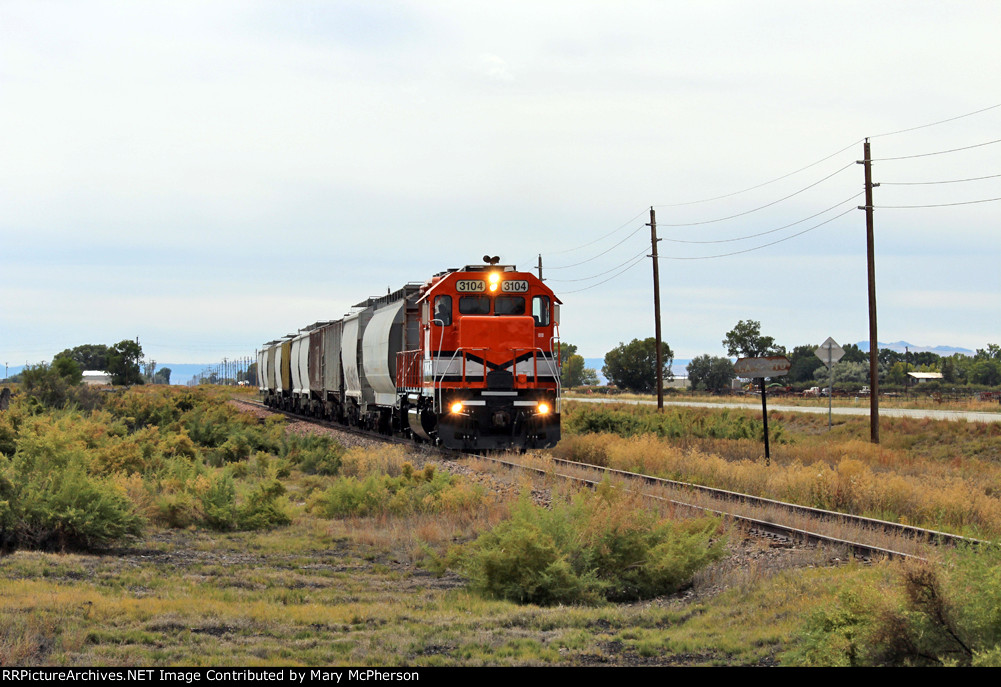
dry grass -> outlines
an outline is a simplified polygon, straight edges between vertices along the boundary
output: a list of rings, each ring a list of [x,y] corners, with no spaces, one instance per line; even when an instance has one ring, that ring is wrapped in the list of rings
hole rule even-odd
[[[866,419],[851,419],[839,422],[831,433],[826,432],[826,420],[792,413],[774,413],[769,420],[782,427],[785,442],[772,445],[770,465],[765,465],[760,441],[694,438],[662,439],[648,435],[625,438],[610,434],[567,435],[552,453],[556,456],[832,510],[844,511],[982,538],[992,538],[1001,534],[1001,426],[994,424],[888,418],[881,425],[882,445],[869,443]]]

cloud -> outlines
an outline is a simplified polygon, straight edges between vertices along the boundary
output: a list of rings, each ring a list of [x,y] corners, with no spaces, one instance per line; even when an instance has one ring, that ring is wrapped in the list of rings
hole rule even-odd
[[[514,77],[510,70],[506,61],[498,56],[490,54],[482,54],[478,56],[475,68],[477,72],[493,80],[505,82],[510,82],[514,81]]]

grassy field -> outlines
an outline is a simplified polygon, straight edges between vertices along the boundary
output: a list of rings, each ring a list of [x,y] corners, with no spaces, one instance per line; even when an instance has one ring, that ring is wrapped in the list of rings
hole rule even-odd
[[[584,501],[547,480],[536,482],[505,472],[454,475],[422,465],[424,456],[387,448],[345,448],[324,439],[290,435],[278,419],[261,424],[232,410],[223,392],[141,390],[92,413],[19,405],[0,417],[0,528],[6,554],[0,558],[0,665],[129,666],[812,665],[997,665],[1001,660],[1001,563],[994,549],[925,564],[848,564],[840,552],[778,548],[748,540],[720,524],[677,524],[606,491]],[[951,524],[959,531],[997,533],[999,430],[960,423],[888,422],[884,446],[870,447],[855,420],[843,420],[830,435],[818,419],[795,415],[775,417],[780,436],[769,471],[764,469],[752,412],[692,410],[663,421],[640,409],[605,409],[590,419],[569,403],[564,418],[567,436],[556,451],[593,458],[770,493],[788,491],[862,507],[889,484],[915,509],[897,517]],[[54,526],[51,512],[66,498],[37,468],[66,465],[99,504],[125,504],[143,525],[95,547],[80,544],[98,536],[63,510]],[[594,595],[609,583],[594,571],[637,553],[658,572],[693,551],[700,560],[679,589],[610,602]],[[563,594],[583,589],[583,600],[539,603],[501,597],[480,577],[505,562],[484,532],[507,547],[517,545],[521,570],[549,554],[538,575],[517,588],[515,598],[545,587]],[[42,535],[44,527],[54,527],[60,537]],[[28,499],[45,497],[44,509]]]

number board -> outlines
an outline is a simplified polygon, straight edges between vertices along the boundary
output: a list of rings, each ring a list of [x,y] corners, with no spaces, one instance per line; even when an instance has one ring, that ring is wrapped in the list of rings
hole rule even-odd
[[[456,291],[460,293],[465,293],[484,292],[486,289],[486,283],[482,280],[457,280],[456,285]]]
[[[527,293],[529,289],[529,282],[526,280],[509,280],[502,283],[502,291],[506,293]]]

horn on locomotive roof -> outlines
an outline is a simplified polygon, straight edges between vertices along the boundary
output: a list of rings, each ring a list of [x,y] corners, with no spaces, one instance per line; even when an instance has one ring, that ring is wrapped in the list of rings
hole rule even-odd
[[[498,264],[500,259],[499,256],[495,256],[491,257],[488,255],[484,255],[483,260],[485,264],[493,265]]]

